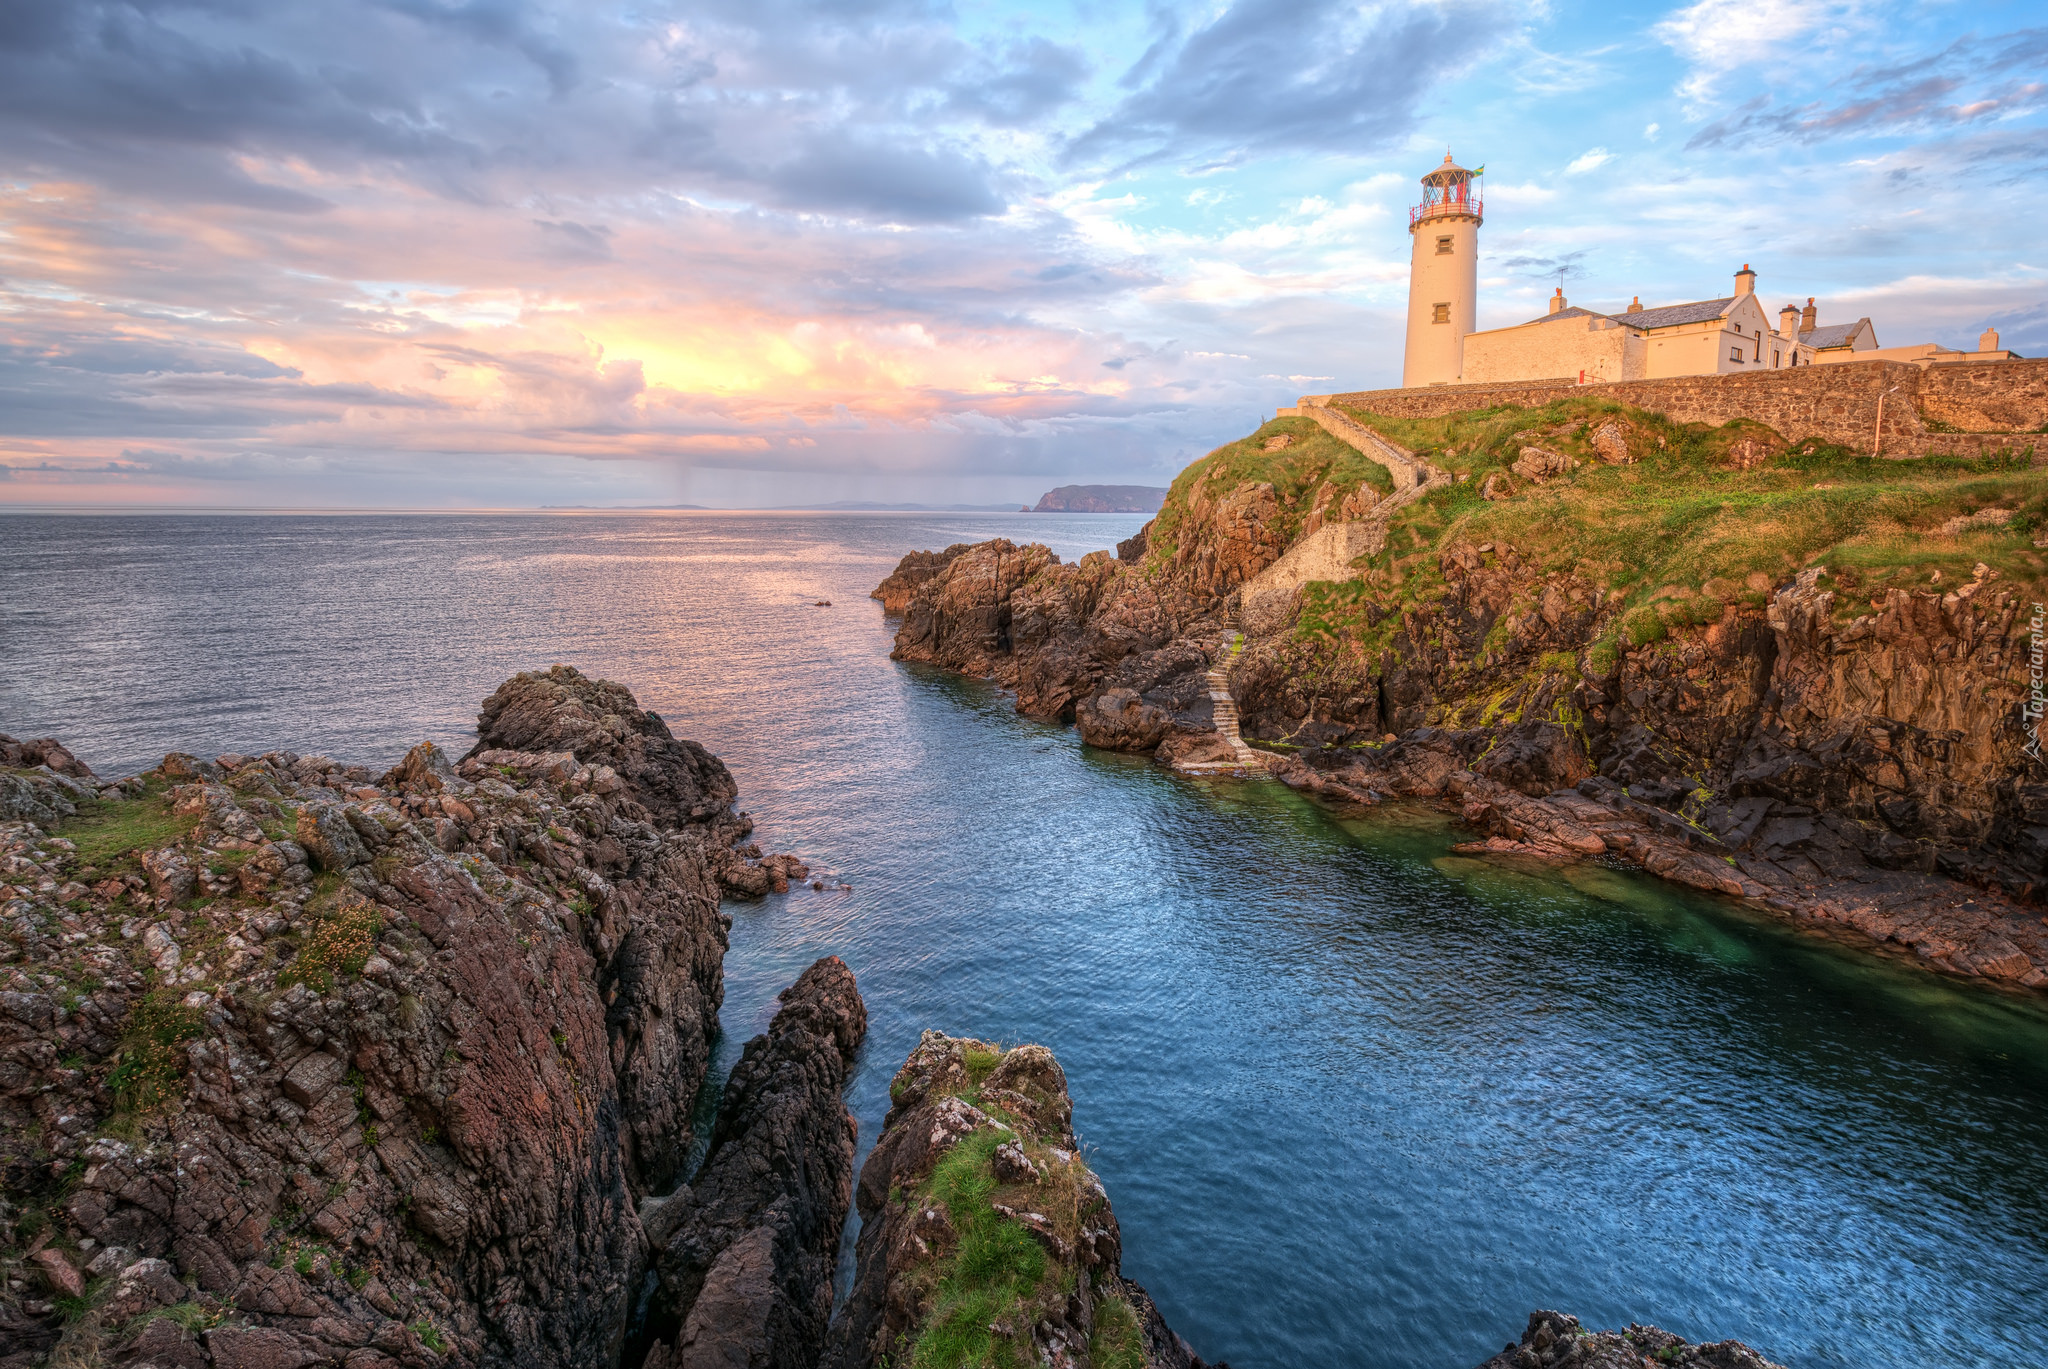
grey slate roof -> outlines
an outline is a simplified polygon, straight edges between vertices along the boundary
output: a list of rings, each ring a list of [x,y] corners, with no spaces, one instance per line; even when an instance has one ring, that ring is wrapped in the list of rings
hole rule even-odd
[[[1539,323],[1575,317],[1606,318],[1633,328],[1650,329],[1711,321],[1727,315],[1737,296],[1722,299],[1694,302],[1656,308],[1603,314],[1574,306],[1530,321]]]
[[[1611,318],[1635,328],[1650,329],[1711,321],[1726,316],[1738,297],[1731,297],[1611,314]]]
[[[1826,349],[1848,345],[1851,336],[1864,324],[1862,319],[1854,323],[1830,325],[1800,332],[1800,341],[1817,349]]]
[[[1563,310],[1545,315],[1529,321],[1531,323],[1542,323],[1572,318],[1600,318],[1608,316],[1575,306],[1571,306]]]

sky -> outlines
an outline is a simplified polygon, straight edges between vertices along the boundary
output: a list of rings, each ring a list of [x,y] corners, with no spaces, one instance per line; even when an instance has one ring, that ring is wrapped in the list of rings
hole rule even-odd
[[[1986,325],[2022,355],[2048,352],[2048,29],[2036,4],[1714,0],[1679,5],[1241,0],[1196,4],[727,0],[690,4],[484,0],[9,0],[0,7],[0,504],[279,507],[779,506],[847,499],[1025,503],[1061,483],[1156,484],[1302,394],[1398,385],[1409,252],[1405,210],[1446,150],[1485,172],[1478,315],[1482,329],[1538,316],[1553,289],[1598,310],[1720,297],[1748,262],[1768,309],[1815,296],[1823,324],[1872,317],[1881,343],[1971,346]]]

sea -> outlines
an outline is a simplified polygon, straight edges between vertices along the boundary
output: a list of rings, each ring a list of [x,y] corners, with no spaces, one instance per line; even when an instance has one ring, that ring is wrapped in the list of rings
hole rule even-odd
[[[1268,780],[1180,778],[1140,758],[1085,749],[1071,728],[1020,716],[999,687],[888,659],[894,626],[867,594],[905,552],[997,536],[1042,542],[1068,560],[1130,535],[1142,519],[1098,514],[0,515],[0,732],[61,738],[102,775],[135,773],[169,752],[295,750],[383,768],[422,738],[466,750],[480,701],[509,674],[562,661],[615,680],[730,765],[764,847],[803,855],[839,889],[734,904],[722,1034],[706,1098],[806,964],[836,953],[857,973],[872,1026],[849,1093],[864,1153],[881,1128],[890,1077],[925,1029],[1053,1048],[1070,1078],[1078,1130],[1121,1219],[1126,1268],[1202,1355],[1241,1368],[1467,1369],[1519,1336],[1531,1309],[1560,1309],[1602,1328],[1649,1322],[1694,1339],[1738,1338],[1796,1369],[2048,1364],[2048,1014],[2041,1001],[1951,979],[1602,862],[1537,869],[1454,855],[1455,825],[1420,807],[1335,811]]]

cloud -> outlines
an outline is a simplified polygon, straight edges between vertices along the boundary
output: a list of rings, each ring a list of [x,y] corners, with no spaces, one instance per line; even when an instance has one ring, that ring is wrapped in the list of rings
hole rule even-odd
[[[1757,94],[1728,115],[1705,126],[1688,141],[1687,150],[1745,147],[1780,142],[1813,143],[1844,137],[1909,135],[2006,120],[2036,112],[2048,104],[2048,82],[2036,79],[2048,65],[2048,29],[2034,29],[1980,39],[1973,35],[1956,41],[1941,50],[1906,63],[1857,68],[1827,87],[1834,97],[1794,106],[1780,105],[1771,94]]]
[[[1697,107],[1715,96],[1722,78],[1739,68],[1783,59],[1794,43],[1817,34],[1830,35],[1862,25],[1869,7],[1865,0],[1698,0],[1654,25],[1651,33],[1688,60],[1691,66],[1678,91]]]
[[[1660,124],[1656,122],[1651,122],[1644,129],[1643,136],[1646,140],[1656,141],[1660,132]]]
[[[1566,175],[1577,175],[1597,168],[1613,159],[1613,155],[1606,147],[1595,147],[1573,160],[1565,169]]]
[[[1068,145],[1068,164],[1174,162],[1219,164],[1279,149],[1359,153],[1386,144],[1411,130],[1419,100],[1439,79],[1466,66],[1510,31],[1511,23],[1499,8],[1471,3],[1358,5],[1345,0],[1236,0],[1206,22],[1188,30],[1177,15],[1161,12],[1153,42],[1121,80],[1128,93],[1111,112]]]

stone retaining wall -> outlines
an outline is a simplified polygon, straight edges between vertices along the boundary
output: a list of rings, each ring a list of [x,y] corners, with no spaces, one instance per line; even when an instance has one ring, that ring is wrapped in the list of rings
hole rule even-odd
[[[1764,423],[1794,442],[1813,437],[1870,452],[1883,394],[1882,449],[1885,456],[1905,458],[1927,455],[1979,456],[2038,447],[2048,455],[2048,439],[2037,435],[2048,422],[2048,360],[2003,361],[1925,366],[1883,361],[1844,363],[1753,373],[1578,385],[1567,379],[1356,392],[1325,397],[1305,397],[1389,417],[1422,418],[1506,404],[1535,408],[1567,394],[1595,395],[1659,413],[1679,422],[1723,423],[1741,417]],[[1929,422],[1963,431],[1930,432]]]

